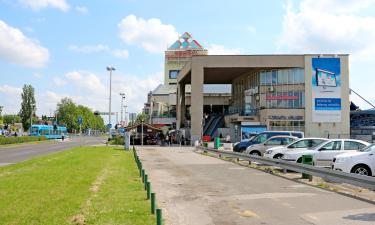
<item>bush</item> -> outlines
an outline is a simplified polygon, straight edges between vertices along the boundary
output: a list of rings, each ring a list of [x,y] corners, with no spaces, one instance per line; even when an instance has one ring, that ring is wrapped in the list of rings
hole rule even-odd
[[[109,143],[113,145],[124,145],[124,137],[118,136],[114,137],[113,137]]]
[[[0,145],[12,144],[21,143],[31,142],[40,141],[46,140],[45,136],[21,136],[19,137],[0,137]]]

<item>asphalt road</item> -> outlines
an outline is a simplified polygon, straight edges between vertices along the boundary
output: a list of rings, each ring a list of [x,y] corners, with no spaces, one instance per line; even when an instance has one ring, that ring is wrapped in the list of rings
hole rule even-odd
[[[64,141],[58,140],[51,142],[47,142],[28,144],[24,144],[8,146],[0,146],[0,166],[8,165],[29,159],[38,156],[69,149],[73,147],[80,146],[86,146],[90,145],[101,144],[105,141],[103,138],[93,137],[74,137]]]
[[[350,225],[375,224],[375,205],[318,188],[303,184],[253,169],[244,167],[225,161],[192,152],[192,148],[174,148],[144,147],[139,149],[139,154],[146,172],[151,180],[152,191],[156,193],[158,206],[162,208],[168,225],[229,225],[233,224],[294,225],[304,224],[325,225]]]

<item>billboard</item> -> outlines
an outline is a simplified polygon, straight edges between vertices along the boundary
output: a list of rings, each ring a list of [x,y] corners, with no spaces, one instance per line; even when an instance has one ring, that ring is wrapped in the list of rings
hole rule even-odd
[[[312,112],[312,122],[341,122],[341,105],[342,101],[341,96],[341,82],[340,59],[338,58],[312,58],[312,103],[313,107]]]

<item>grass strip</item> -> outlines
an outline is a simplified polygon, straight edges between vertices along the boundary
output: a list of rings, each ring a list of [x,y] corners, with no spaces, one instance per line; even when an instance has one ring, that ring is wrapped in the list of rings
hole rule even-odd
[[[30,160],[20,163],[0,168],[0,224],[109,224],[154,224],[155,218],[150,213],[150,207],[145,195],[133,157],[132,153],[110,147],[82,147]]]

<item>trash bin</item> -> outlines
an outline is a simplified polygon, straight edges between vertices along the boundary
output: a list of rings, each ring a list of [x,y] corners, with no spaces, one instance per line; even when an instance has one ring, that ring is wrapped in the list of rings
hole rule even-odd
[[[219,137],[215,137],[214,142],[214,147],[215,149],[219,149],[220,145],[220,138]]]
[[[314,165],[313,160],[313,155],[302,155],[302,164],[310,165]],[[302,173],[302,178],[305,179],[310,179],[310,177],[311,175],[306,174]]]
[[[208,147],[208,142],[203,142],[203,147],[207,147],[206,148]]]

